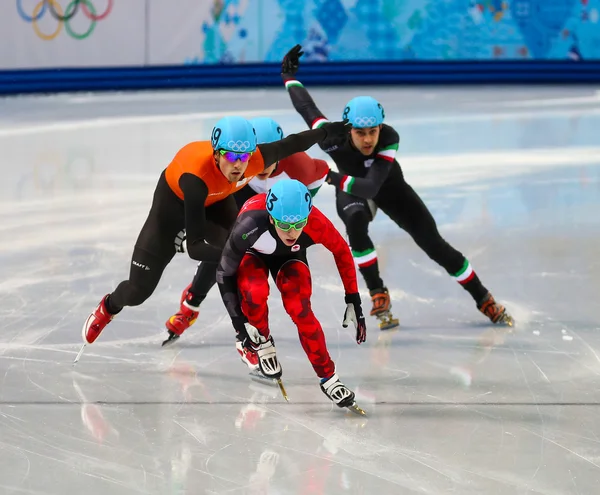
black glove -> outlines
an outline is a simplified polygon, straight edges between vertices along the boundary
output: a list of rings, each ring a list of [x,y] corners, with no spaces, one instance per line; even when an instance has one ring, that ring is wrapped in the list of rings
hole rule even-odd
[[[289,79],[293,79],[299,67],[299,59],[303,54],[301,45],[297,44],[284,56],[282,63],[281,73],[284,80]]]
[[[366,341],[366,322],[362,311],[360,295],[357,293],[353,293],[345,296],[345,301],[347,305],[344,315],[344,319],[342,324],[345,329],[350,323],[354,324],[356,331],[356,341],[358,345]]]
[[[341,142],[346,140],[352,126],[347,119],[342,121],[330,122],[324,123],[320,128],[326,130],[326,137],[322,140],[327,140],[329,142]]]

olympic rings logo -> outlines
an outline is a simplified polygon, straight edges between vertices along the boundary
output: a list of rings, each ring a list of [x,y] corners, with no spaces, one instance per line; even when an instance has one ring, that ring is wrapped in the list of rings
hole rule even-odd
[[[22,4],[23,0],[16,0],[17,11],[20,17],[26,22],[31,23],[34,31],[39,38],[47,41],[55,39],[60,33],[64,24],[66,32],[73,38],[79,40],[83,40],[91,35],[98,21],[104,20],[112,11],[114,0],[107,0],[107,5],[104,13],[98,14],[91,0],[71,0],[67,6],[63,15],[62,7],[57,0],[40,0],[34,8],[31,16],[25,12]],[[87,30],[83,32],[75,32],[71,26],[70,22],[80,9],[91,22]],[[39,28],[39,21],[45,14],[48,10],[51,16],[57,21],[57,27],[53,32],[45,33]]]
[[[237,152],[244,152],[251,149],[251,145],[249,141],[239,141],[241,140],[236,141],[230,140],[227,144],[227,150]]]
[[[369,117],[355,117],[352,122],[353,126],[358,127],[372,127],[376,126],[377,121],[376,117],[371,116]]]
[[[295,223],[307,217],[298,214],[294,214],[296,215],[282,215],[282,221],[289,223]]]

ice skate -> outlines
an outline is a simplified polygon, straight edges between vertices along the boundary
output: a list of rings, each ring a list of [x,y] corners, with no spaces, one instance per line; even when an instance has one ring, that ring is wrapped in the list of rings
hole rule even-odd
[[[504,306],[496,302],[492,294],[488,292],[482,301],[478,305],[478,309],[495,324],[503,324],[512,327],[514,324],[514,320],[506,311]]]
[[[274,383],[278,386],[285,400],[289,401],[286,391],[281,380],[282,370],[276,355],[276,350],[274,345],[274,341],[272,337],[265,338],[261,336],[262,342],[258,343],[254,342],[253,347],[256,351],[256,355],[259,366],[250,372],[250,378],[263,383]],[[245,355],[238,349],[242,356],[242,360],[250,367],[253,362],[252,351],[246,351]]]
[[[106,305],[106,300],[108,296],[107,294],[100,302],[96,309],[94,311],[87,319],[82,329],[82,335],[84,344],[92,344],[99,336],[108,323],[113,319],[114,315],[108,312]]]
[[[391,304],[388,289],[384,287],[370,291],[370,293],[373,305],[369,315],[374,316],[379,320],[379,326],[380,330],[387,330],[399,326],[399,320],[393,316],[390,310],[391,308]]]
[[[340,381],[338,376],[335,374],[327,379],[322,380],[320,385],[321,389],[326,396],[340,408],[346,408],[355,413],[361,415],[366,415],[366,412],[355,403],[355,394]]]
[[[94,311],[87,319],[83,326],[82,331],[83,344],[74,361],[73,366],[78,362],[82,355],[86,345],[91,344],[95,341],[106,326],[113,319],[114,315],[109,312],[106,307],[106,301],[109,295],[106,295],[100,302],[96,309]]]
[[[259,366],[258,361],[258,355],[253,351],[248,349],[243,346],[241,341],[237,340],[236,343],[236,348],[240,356],[242,361],[247,365],[251,372],[258,370]]]
[[[169,318],[169,320],[165,323],[168,333],[168,337],[162,344],[162,346],[170,345],[176,341],[181,336],[184,331],[194,324],[199,315],[198,306],[194,306],[190,302],[193,296],[189,291],[191,284],[182,292],[179,312]]]

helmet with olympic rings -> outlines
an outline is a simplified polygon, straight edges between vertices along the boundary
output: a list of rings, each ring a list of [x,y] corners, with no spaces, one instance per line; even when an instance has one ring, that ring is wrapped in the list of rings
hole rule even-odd
[[[360,96],[352,99],[347,103],[343,113],[343,118],[349,121],[353,128],[362,128],[375,127],[383,123],[385,115],[383,107],[377,100],[369,96]]]
[[[291,223],[295,223],[307,218],[312,210],[312,197],[307,187],[299,181],[294,179],[281,179],[272,186],[267,195],[266,200],[266,207],[270,216],[279,221]]]
[[[219,120],[214,126],[211,137],[211,143],[214,150],[224,150],[242,153],[255,151],[257,146],[257,138],[256,133],[252,125],[248,120],[238,116],[228,116]]]

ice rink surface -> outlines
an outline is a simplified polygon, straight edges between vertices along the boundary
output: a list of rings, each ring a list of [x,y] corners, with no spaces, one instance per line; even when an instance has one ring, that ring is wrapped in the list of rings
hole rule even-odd
[[[224,114],[275,117],[287,133],[305,129],[283,89],[19,97],[0,100],[0,494],[488,494],[597,494],[600,478],[600,94],[596,88],[425,88],[313,89],[314,99],[329,117],[338,119],[348,98],[369,93],[384,103],[387,121],[401,133],[400,160],[407,180],[427,202],[445,238],[468,257],[485,285],[502,301],[518,323],[512,335],[495,328],[477,311],[471,298],[381,212],[370,227],[401,329],[382,333],[370,317],[367,343],[359,347],[341,323],[344,306],[342,288],[330,254],[319,246],[308,251],[314,279],[313,307],[323,326],[340,378],[357,393],[357,402],[369,412],[366,419],[336,408],[323,395],[275,289],[271,297],[271,325],[291,402],[285,403],[277,389],[251,382],[234,348],[234,335],[216,287],[202,306],[199,320],[172,348],[161,349],[165,320],[178,308],[180,293],[194,275],[195,263],[181,254],[171,263],[154,295],[142,306],[123,310],[74,368],[71,364],[81,344],[81,325],[103,296],[127,276],[133,244],[147,213],[158,176],[179,148],[190,141],[208,139],[213,124]],[[334,209],[332,188],[324,185],[315,202],[342,228]],[[371,304],[360,280],[366,312]]]

